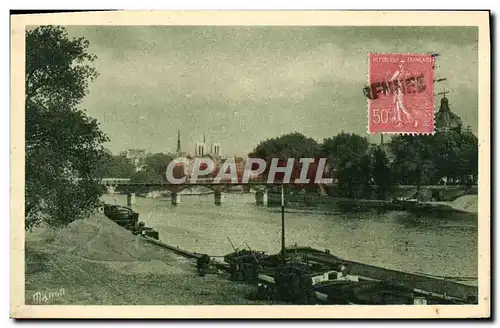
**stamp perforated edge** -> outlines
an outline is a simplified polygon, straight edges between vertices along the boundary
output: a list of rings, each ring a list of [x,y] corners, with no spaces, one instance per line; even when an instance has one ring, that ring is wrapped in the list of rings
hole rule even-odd
[[[433,135],[436,133],[435,120],[435,116],[436,112],[435,107],[436,105],[435,98],[433,102],[434,108],[433,106],[432,128],[432,132],[407,132],[409,131],[401,132],[396,131],[392,132],[370,132],[370,100],[368,97],[366,106],[367,110],[367,134],[373,136],[379,133],[389,135]],[[367,55],[367,85],[370,86],[370,76],[371,66],[370,55],[374,54],[383,55],[430,55],[425,53],[415,53],[407,52],[403,53],[387,52],[389,53],[381,52],[368,52]],[[435,77],[434,73],[435,69],[431,70],[432,80]],[[435,97],[435,86],[433,81],[433,97]],[[433,62],[432,62],[435,67],[435,58],[432,58]]]

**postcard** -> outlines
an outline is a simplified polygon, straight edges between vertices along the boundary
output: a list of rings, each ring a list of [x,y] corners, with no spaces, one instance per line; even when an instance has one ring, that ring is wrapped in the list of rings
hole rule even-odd
[[[485,318],[490,316],[490,17],[487,11],[114,11],[101,12],[11,15],[11,318]]]

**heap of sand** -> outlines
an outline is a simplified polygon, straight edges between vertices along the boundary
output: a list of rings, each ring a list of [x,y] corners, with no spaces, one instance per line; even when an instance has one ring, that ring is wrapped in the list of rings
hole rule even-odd
[[[142,258],[147,251],[144,243],[140,243],[137,236],[135,236],[129,231],[110,220],[102,214],[97,214],[84,220],[78,220],[71,223],[65,228],[58,231],[54,237],[53,244],[71,250],[72,253],[86,259],[92,260],[113,261],[133,261]]]
[[[38,228],[31,232],[26,232],[25,253],[25,298],[27,304],[32,304],[36,293],[48,293],[64,289],[64,297],[50,300],[50,304],[123,304],[127,305],[144,304],[263,304],[246,298],[251,288],[247,285],[235,284],[222,275],[209,275],[205,277],[198,277],[194,262],[173,254],[167,250],[150,243],[113,222],[101,214],[96,214],[86,219],[75,221],[63,229]]]

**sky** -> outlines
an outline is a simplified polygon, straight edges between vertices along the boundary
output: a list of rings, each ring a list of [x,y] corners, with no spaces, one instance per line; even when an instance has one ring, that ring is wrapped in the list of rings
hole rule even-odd
[[[435,92],[447,91],[451,110],[460,116],[465,126],[470,125],[477,135],[478,117],[478,64],[477,27],[267,27],[263,26],[241,27],[195,26],[67,26],[69,36],[83,37],[90,41],[89,52],[98,56],[93,65],[100,75],[89,87],[89,93],[81,104],[88,114],[98,120],[102,129],[111,140],[106,146],[114,153],[131,148],[144,149],[148,152],[172,152],[176,151],[177,129],[181,131],[182,151],[193,153],[195,142],[202,141],[205,133],[207,143],[220,142],[222,156],[245,156],[261,141],[288,133],[299,132],[320,142],[343,131],[367,136],[372,142],[378,141],[380,136],[370,136],[367,132],[367,100],[362,93],[368,78],[368,52],[420,53],[435,52],[441,53],[436,62],[436,78],[446,77],[447,81],[436,84]]]

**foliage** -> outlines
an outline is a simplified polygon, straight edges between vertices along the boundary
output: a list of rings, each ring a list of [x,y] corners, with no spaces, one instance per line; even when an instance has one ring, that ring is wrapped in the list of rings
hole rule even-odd
[[[459,174],[462,178],[462,183],[469,184],[476,184],[478,177],[478,139],[474,134],[470,133],[465,133],[461,135],[461,141],[459,147]]]
[[[299,178],[302,165],[299,161],[300,158],[318,158],[320,148],[317,142],[311,138],[307,138],[303,134],[297,133],[291,133],[279,137],[266,140],[261,142],[249,155],[249,157],[256,158],[260,158],[265,160],[267,164],[264,176],[269,172],[271,160],[274,158],[278,159],[277,167],[286,167],[288,159],[293,158],[294,160],[294,166],[292,170],[291,181]],[[307,179],[313,180],[316,174],[317,163],[311,163],[308,170]],[[275,176],[276,181],[284,178],[284,173],[278,172]],[[295,185],[296,188],[302,189],[305,185]]]
[[[392,184],[392,177],[390,164],[385,151],[381,147],[377,147],[373,154],[371,171],[376,189],[377,195],[379,199],[383,199],[387,198],[388,192],[390,191]]]
[[[26,135],[26,166],[25,207],[27,220],[26,228],[30,228],[32,216],[42,214],[50,225],[63,225],[87,215],[98,203],[101,191],[95,176],[105,153],[102,144],[108,139],[100,130],[96,120],[87,116],[84,110],[76,108],[88,91],[88,83],[97,77],[97,72],[89,64],[97,58],[88,52],[89,41],[79,38],[69,38],[64,28],[55,26],[42,26],[26,31],[26,73],[25,77]]]
[[[146,167],[151,170],[156,174],[164,178],[166,177],[166,170],[168,166],[168,164],[176,157],[173,155],[161,153],[156,153],[154,154],[149,154],[145,157],[144,162]]]
[[[132,182],[153,182],[157,183],[166,182],[166,170],[169,164],[176,156],[172,154],[157,153],[146,155],[144,159],[144,166],[143,170],[136,172],[132,177]]]
[[[358,135],[343,132],[333,137],[325,139],[320,146],[314,140],[297,133],[286,135],[261,142],[249,156],[263,158],[269,163],[271,159],[276,157],[281,159],[307,157],[318,159],[322,157],[327,157],[327,176],[333,177],[340,196],[355,198],[372,196],[374,190],[378,199],[386,199],[394,184],[416,185],[419,190],[422,185],[439,184],[445,182],[467,184],[477,183],[478,157],[478,144],[477,137],[469,132],[453,131],[439,132],[434,135],[401,135],[392,137],[389,148],[379,147],[370,147],[367,139]],[[298,185],[297,188],[305,188]]]
[[[394,173],[395,180],[402,184],[414,184],[418,187],[424,184],[432,184],[432,178],[435,174],[436,166],[433,160],[432,143],[433,141],[432,136],[426,135],[400,135],[392,138],[390,145],[391,150],[395,157],[392,168]]]
[[[136,183],[160,183],[164,182],[164,177],[159,175],[150,168],[146,167],[142,170],[138,171],[133,174],[131,178],[131,182]]]
[[[450,131],[445,133],[437,133],[434,137],[434,153],[433,155],[435,164],[437,168],[437,172],[435,172],[435,180],[443,177],[447,177],[454,180],[459,176],[459,148],[461,136],[457,131]]]
[[[418,186],[425,184],[437,184],[445,182],[450,183],[472,183],[477,181],[477,174],[478,146],[477,137],[470,132],[449,131],[445,132],[439,132],[434,135],[426,135],[410,136],[412,135],[398,136],[392,138],[390,146],[392,152],[395,157],[392,168],[397,182],[403,184],[415,184]]]
[[[115,178],[130,178],[134,175],[136,170],[134,164],[128,159],[124,156],[120,155],[114,155],[107,153],[104,157],[102,165],[97,174],[99,177],[104,178],[108,177]]]
[[[283,159],[294,158],[296,159],[301,158],[315,158],[319,153],[320,148],[317,142],[311,138],[307,138],[303,134],[297,133],[291,133],[275,138],[264,140],[249,154],[249,157],[260,158],[266,160],[266,162],[270,163],[272,158],[279,158]]]
[[[338,186],[341,196],[357,198],[362,197],[364,193],[368,191],[371,182],[370,167],[370,157],[368,153],[368,148],[369,144],[367,139],[358,135],[343,132],[335,136],[324,140],[322,147],[322,153],[327,157],[327,161],[331,167],[331,174],[338,180]]]

